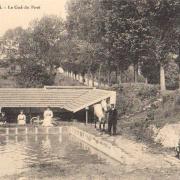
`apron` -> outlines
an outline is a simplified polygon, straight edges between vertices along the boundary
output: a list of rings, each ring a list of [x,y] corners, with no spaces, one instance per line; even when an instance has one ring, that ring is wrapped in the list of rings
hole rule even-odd
[[[18,125],[25,125],[26,123],[25,118],[26,120],[24,113],[23,115],[19,114],[21,115],[18,115]]]
[[[53,126],[52,121],[52,112],[50,111],[45,111],[44,114],[44,119],[42,125],[43,126]]]

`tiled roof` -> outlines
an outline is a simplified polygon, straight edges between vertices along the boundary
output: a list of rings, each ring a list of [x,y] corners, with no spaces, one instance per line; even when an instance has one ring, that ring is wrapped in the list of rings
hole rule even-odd
[[[76,112],[82,109],[83,109],[88,106],[92,105],[101,101],[107,98],[112,96],[113,95],[111,94],[115,92],[110,91],[95,89],[91,90],[90,91],[85,93],[78,97],[73,99],[70,103],[67,103],[65,107],[67,107],[65,108],[74,112]]]
[[[56,87],[34,88],[0,88],[0,107],[45,107],[49,106],[52,107],[63,108],[67,110],[72,112],[76,112],[86,107],[87,106],[94,104],[106,98],[111,95],[112,91],[107,91],[84,87],[73,87],[67,86],[69,87]]]

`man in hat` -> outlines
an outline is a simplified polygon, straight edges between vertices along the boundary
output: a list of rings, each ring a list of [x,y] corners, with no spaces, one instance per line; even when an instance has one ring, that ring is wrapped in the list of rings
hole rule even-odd
[[[114,104],[111,104],[111,107],[109,111],[108,127],[108,132],[111,136],[112,132],[113,129],[113,135],[116,135],[117,123],[117,119],[118,113],[116,109]]]

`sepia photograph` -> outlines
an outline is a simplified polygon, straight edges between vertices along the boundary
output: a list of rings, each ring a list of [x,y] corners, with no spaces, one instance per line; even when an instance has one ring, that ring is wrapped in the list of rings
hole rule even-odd
[[[0,180],[163,180],[180,180],[180,31],[180,0],[0,0],[0,135]]]

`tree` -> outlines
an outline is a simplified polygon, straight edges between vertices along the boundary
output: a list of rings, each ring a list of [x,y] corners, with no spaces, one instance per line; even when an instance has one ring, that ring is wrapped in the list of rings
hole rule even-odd
[[[54,81],[54,79],[53,75],[49,75],[49,73],[47,71],[43,66],[39,64],[35,64],[34,60],[29,60],[26,64],[22,69],[20,74],[18,74],[17,79],[18,84],[22,87],[30,88],[31,87],[43,87],[45,85],[53,85]]]
[[[55,16],[44,16],[40,21],[32,23],[33,24],[31,28],[32,30],[33,41],[34,47],[36,51],[36,56],[37,58],[41,63],[42,64],[49,68],[50,68],[51,71],[53,71],[53,65],[59,60],[58,57],[60,56],[58,52],[58,47],[57,45],[61,39],[61,36],[63,36],[65,31],[63,20]]]
[[[38,86],[49,81],[52,81],[52,77],[54,77],[55,68],[59,65],[63,54],[60,48],[60,42],[64,41],[65,32],[64,25],[63,21],[59,18],[55,16],[46,16],[38,21],[33,21],[29,27],[25,30],[19,27],[12,30],[7,31],[4,36],[5,42],[4,46],[6,47],[6,53],[10,64],[18,64],[21,68],[21,72],[20,76],[17,76],[18,82],[24,82],[24,86],[28,85],[29,86],[34,86],[36,82]],[[38,67],[40,69],[40,73],[37,72]],[[33,79],[30,74],[33,74]]]
[[[83,71],[83,73],[86,73],[94,79],[94,76],[98,75],[99,82],[100,80],[102,65],[105,65],[107,61],[107,53],[106,49],[103,45],[102,39],[105,33],[105,25],[104,21],[105,13],[106,13],[102,8],[101,4],[101,0],[74,0],[70,1],[67,7],[67,9],[68,13],[66,25],[67,23],[67,29],[70,36],[70,38],[75,39],[79,50],[77,59],[75,60],[75,64],[79,64],[79,65]],[[109,66],[107,66],[107,69],[109,69]]]
[[[155,59],[160,66],[160,82],[161,90],[165,90],[166,88],[165,81],[165,77],[164,66],[167,62],[169,54],[172,53],[176,52],[177,48],[177,27],[176,20],[179,14],[179,11],[180,5],[178,0],[156,0],[150,1],[151,0],[147,1],[148,11],[147,9],[147,14],[151,28],[151,36],[149,41],[148,42],[149,45],[148,50],[148,54]]]

